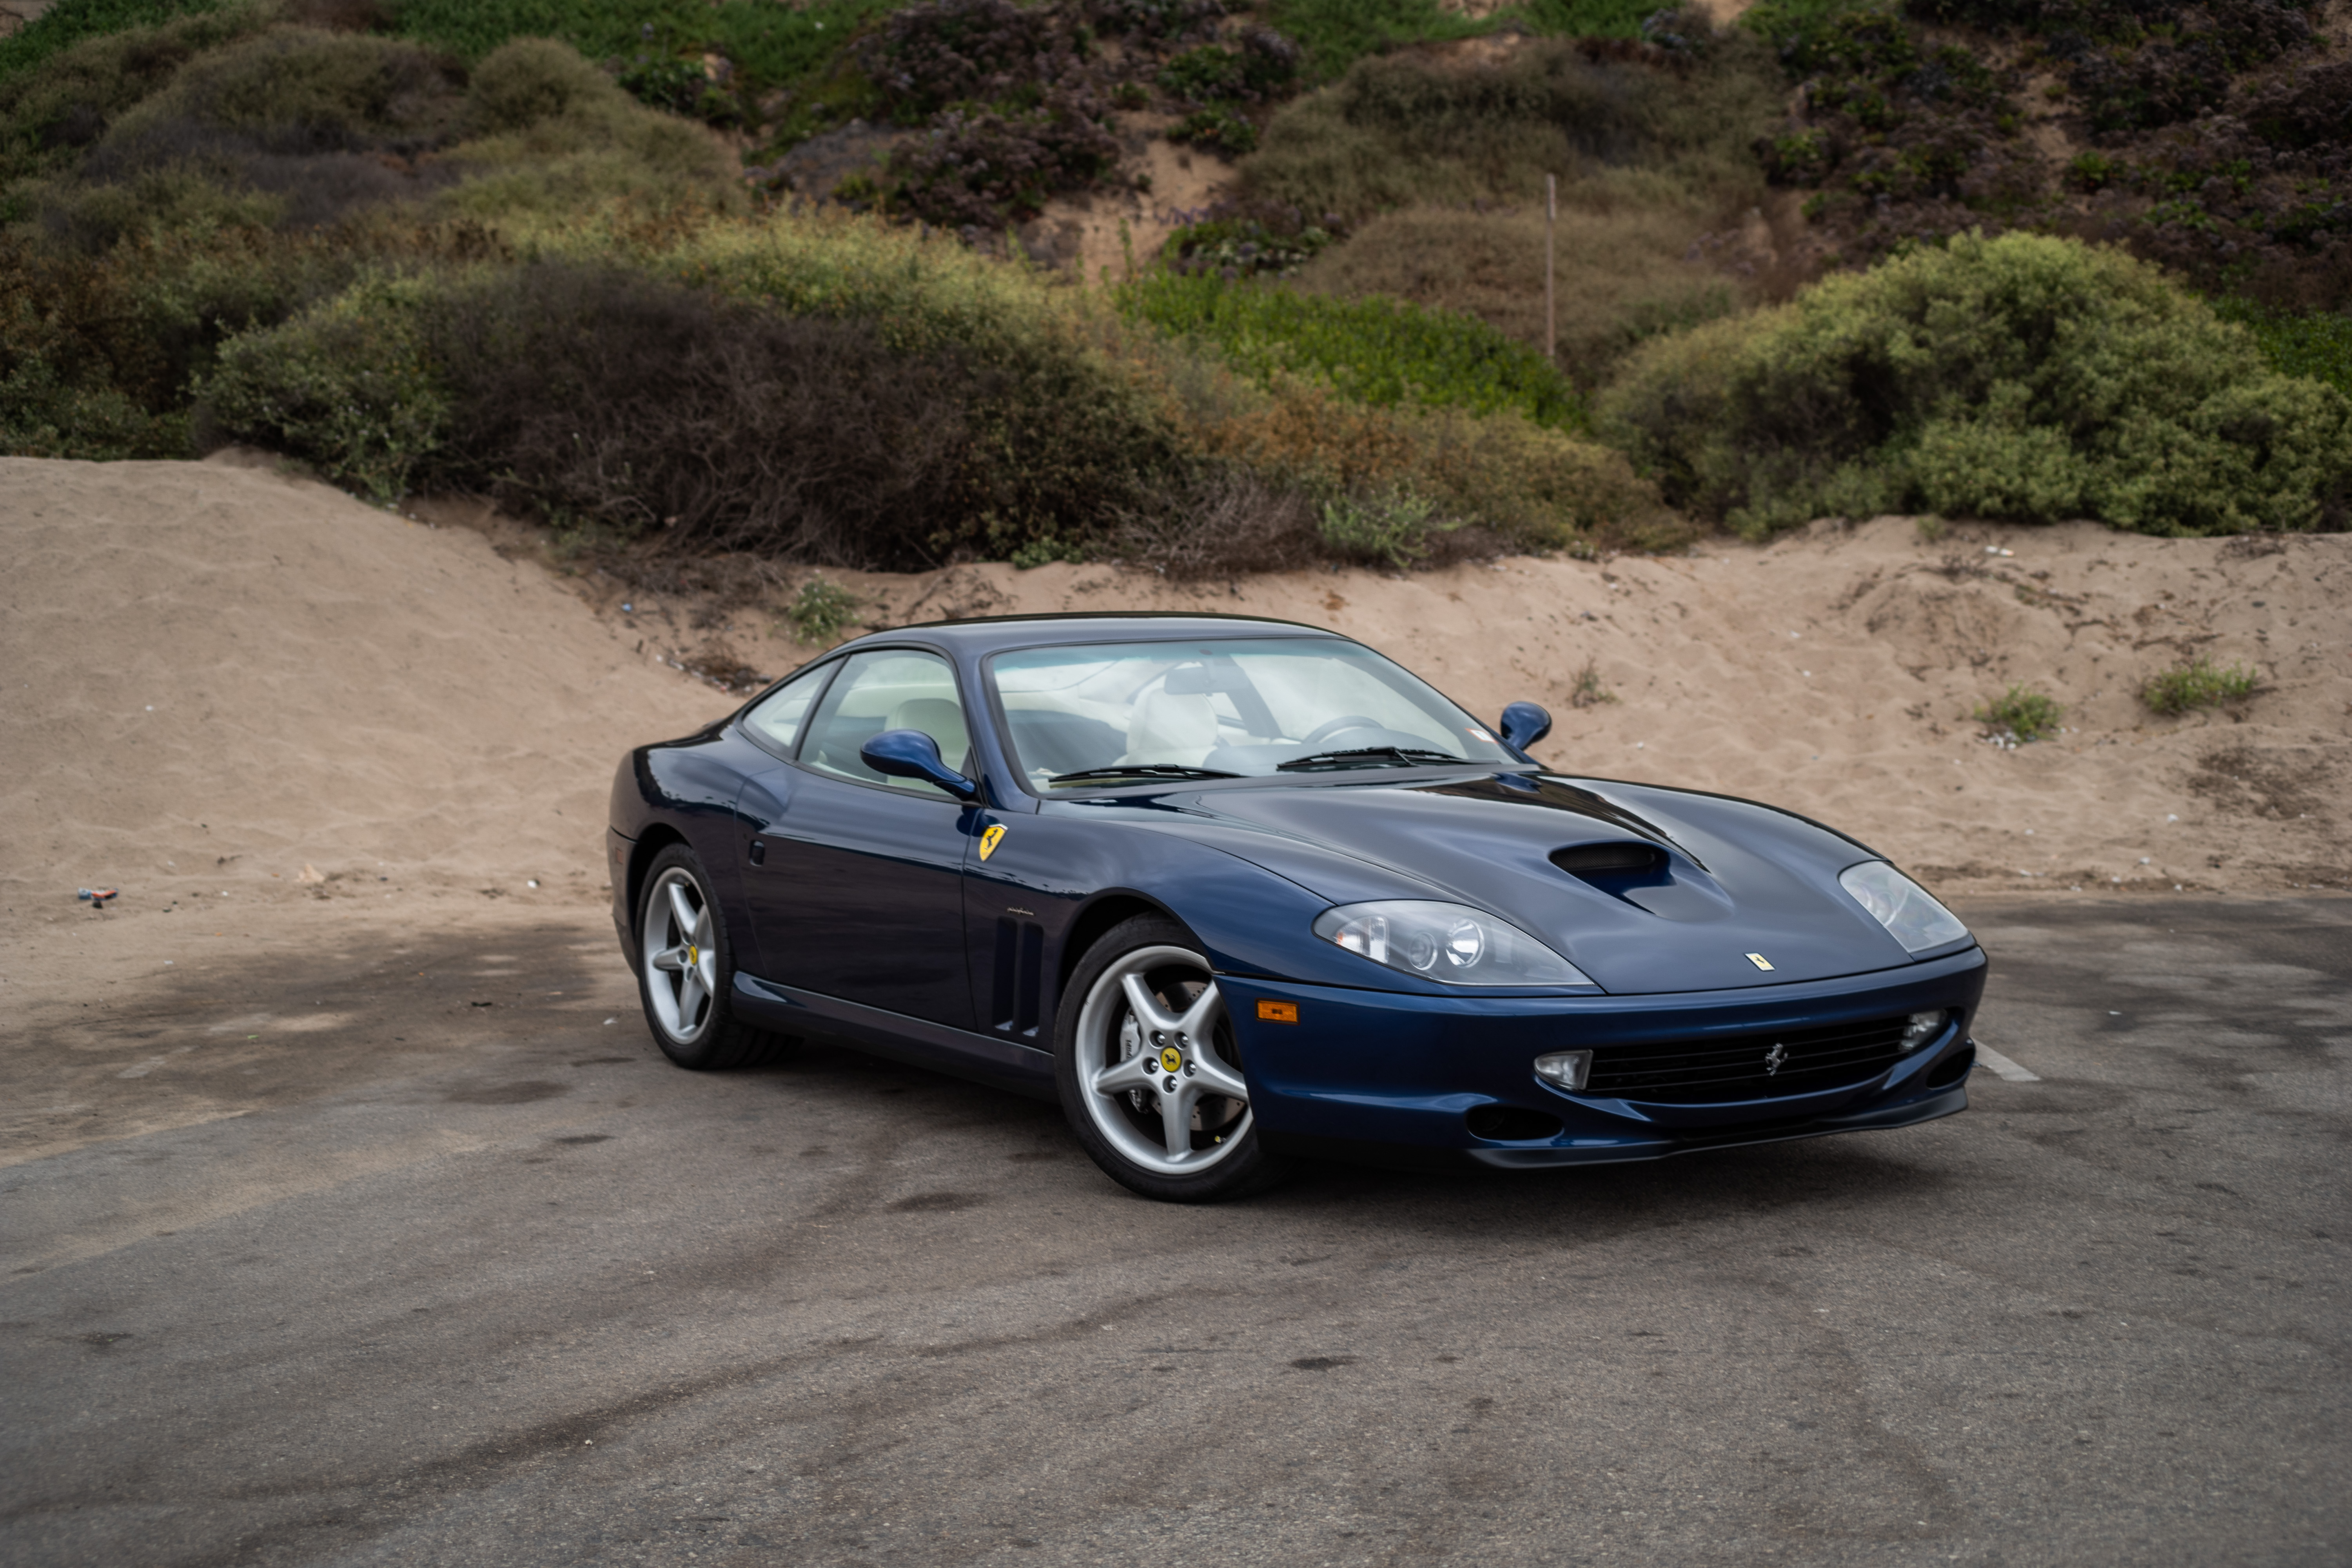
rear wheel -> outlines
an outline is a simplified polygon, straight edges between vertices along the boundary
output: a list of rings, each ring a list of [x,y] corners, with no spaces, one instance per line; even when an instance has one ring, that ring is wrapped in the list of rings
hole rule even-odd
[[[637,970],[644,1012],[657,1043],[673,1063],[697,1070],[724,1069],[778,1059],[797,1047],[798,1040],[754,1026],[736,1016],[732,1008],[733,954],[722,911],[712,896],[709,879],[698,857],[681,844],[662,849],[649,868],[639,904]]]
[[[1090,1156],[1110,1177],[1140,1194],[1164,1201],[1209,1202],[1245,1195],[1269,1186],[1287,1173],[1288,1166],[1263,1152],[1256,1136],[1239,1052],[1213,972],[1186,931],[1162,917],[1139,915],[1108,932],[1079,963],[1055,1019],[1056,1076],[1065,1111]]]

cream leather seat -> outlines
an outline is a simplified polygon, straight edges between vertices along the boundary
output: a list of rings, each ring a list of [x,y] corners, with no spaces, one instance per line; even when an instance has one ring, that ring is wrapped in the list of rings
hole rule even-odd
[[[1171,694],[1156,687],[1137,700],[1129,723],[1127,752],[1118,760],[1122,764],[1165,763],[1199,766],[1218,742],[1218,719],[1210,697],[1198,694]]]
[[[884,730],[911,729],[930,736],[938,745],[941,756],[950,769],[965,773],[970,745],[964,717],[958,702],[940,698],[916,698],[900,701],[890,710],[884,723]],[[893,778],[891,784],[928,788],[921,781]]]

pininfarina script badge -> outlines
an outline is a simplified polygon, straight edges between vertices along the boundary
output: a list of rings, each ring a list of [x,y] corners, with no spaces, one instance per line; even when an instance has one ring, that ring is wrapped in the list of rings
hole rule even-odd
[[[1764,1058],[1768,1076],[1774,1076],[1789,1058],[1784,1044],[1776,1043]]]

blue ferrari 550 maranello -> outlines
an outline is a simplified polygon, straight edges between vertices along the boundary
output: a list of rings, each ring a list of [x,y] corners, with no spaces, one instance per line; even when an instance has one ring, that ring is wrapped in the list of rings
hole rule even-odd
[[[609,844],[615,921],[656,1040],[677,1065],[709,1069],[774,1058],[810,1034],[1058,1101],[1089,1155],[1115,1180],[1151,1198],[1199,1202],[1259,1190],[1300,1157],[1533,1169],[1906,1125],[1961,1111],[1987,960],[1959,920],[1870,848],[1804,817],[1727,796],[1548,772],[1526,754],[1550,725],[1542,708],[1514,702],[1493,729],[1369,647],[1307,626],[1232,616],[1079,615],[961,621],[874,634],[835,649],[700,733],[631,752],[614,781]]]

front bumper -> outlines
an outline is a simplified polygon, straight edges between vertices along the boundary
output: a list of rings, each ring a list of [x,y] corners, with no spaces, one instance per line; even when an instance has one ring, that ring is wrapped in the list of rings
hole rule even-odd
[[[1975,948],[1939,960],[1834,980],[1665,995],[1511,997],[1385,993],[1226,976],[1221,982],[1252,1091],[1252,1114],[1268,1152],[1411,1166],[1476,1165],[1517,1169],[1650,1159],[1696,1150],[1911,1125],[1966,1110],[1970,1025],[1986,980],[1986,957]],[[1535,1076],[1532,1059],[1549,1050],[1627,1047],[1854,1024],[1937,1007],[1953,1015],[1937,1038],[1863,1080],[1814,1092],[1726,1103],[1652,1103],[1560,1091]],[[1559,1132],[1533,1138],[1484,1138],[1471,1131],[1470,1114],[1488,1106],[1516,1108],[1559,1120]],[[1295,1005],[1296,1025],[1260,1019],[1259,1000]]]

